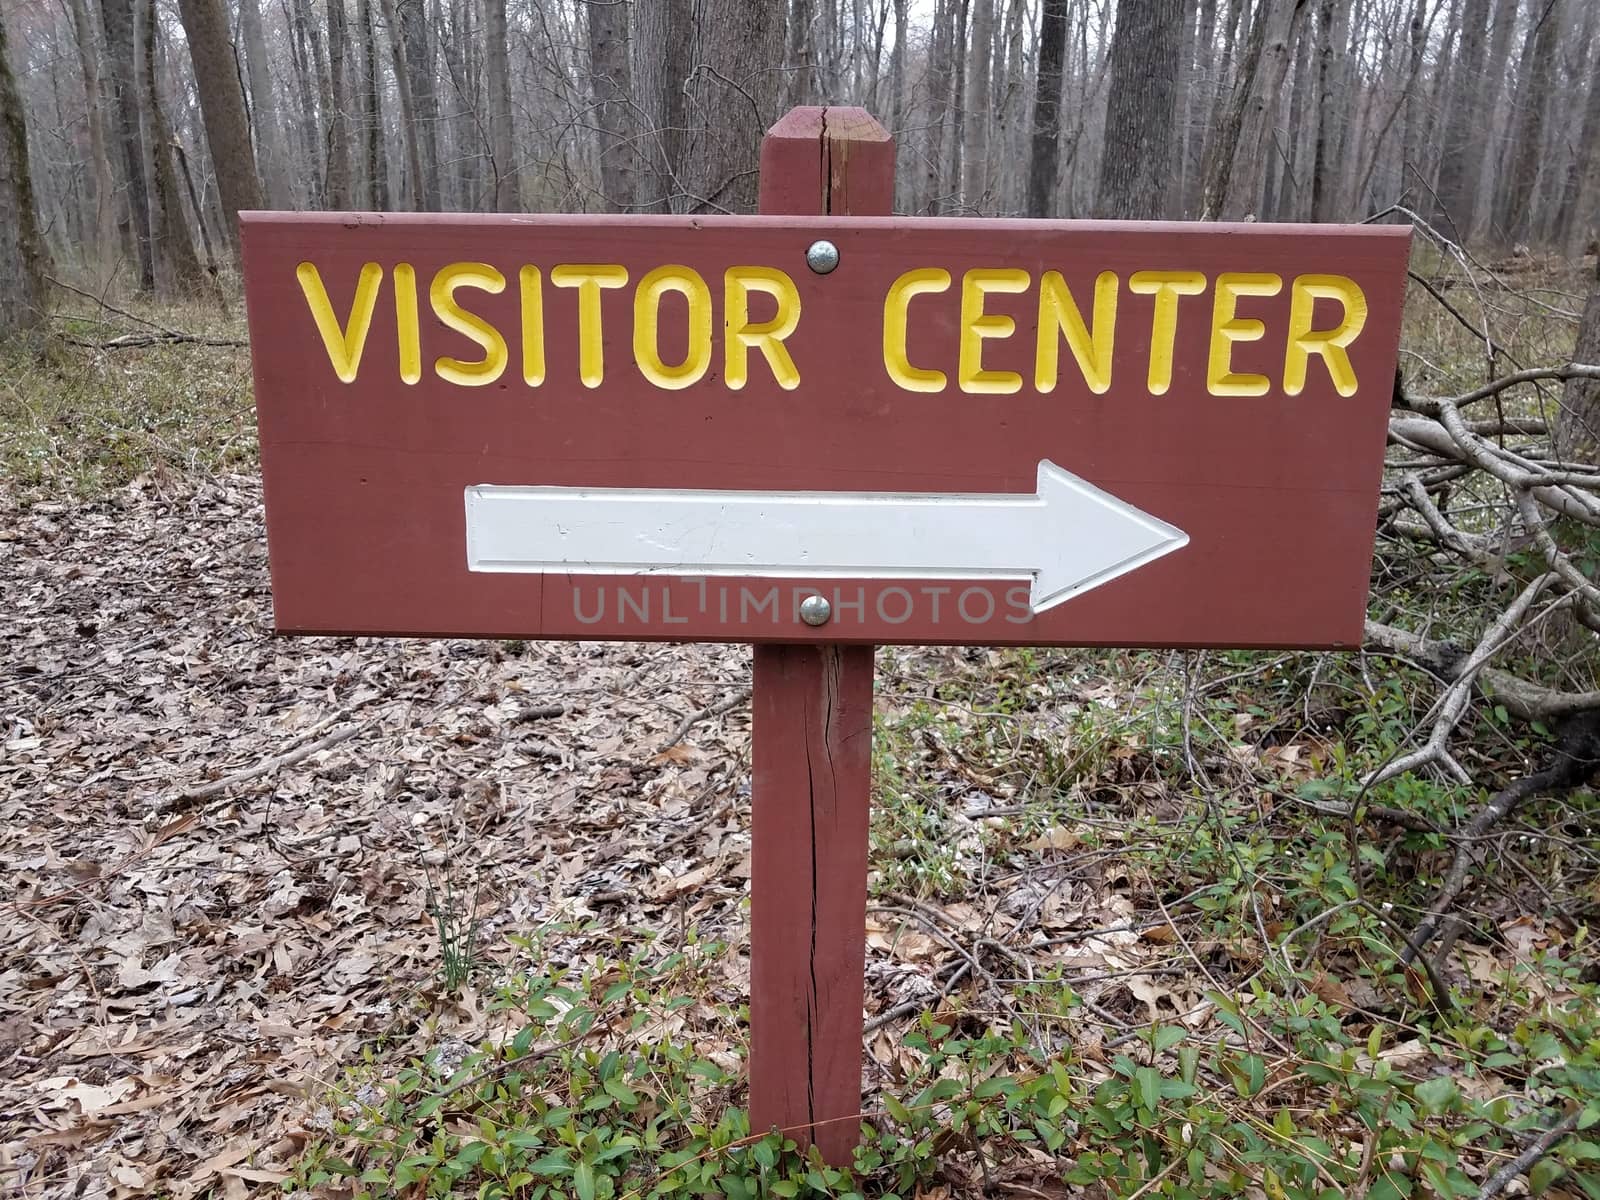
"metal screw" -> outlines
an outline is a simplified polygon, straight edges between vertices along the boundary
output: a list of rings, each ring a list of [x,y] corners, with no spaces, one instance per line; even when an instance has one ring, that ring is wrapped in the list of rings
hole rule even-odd
[[[802,601],[799,608],[799,613],[802,621],[811,626],[820,626],[826,624],[831,616],[831,606],[828,600],[819,594],[813,594]]]
[[[827,240],[819,240],[811,244],[806,253],[807,264],[814,273],[821,275],[829,274],[839,265],[840,257],[839,251],[835,244]]]

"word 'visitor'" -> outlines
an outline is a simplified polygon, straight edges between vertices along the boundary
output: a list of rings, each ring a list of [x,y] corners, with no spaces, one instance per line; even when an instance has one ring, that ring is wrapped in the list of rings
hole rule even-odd
[[[1154,396],[1171,388],[1181,298],[1211,294],[1205,374],[1207,392],[1217,396],[1267,396],[1275,382],[1264,374],[1234,369],[1234,345],[1267,338],[1267,322],[1239,312],[1242,303],[1290,292],[1280,383],[1283,394],[1300,395],[1315,357],[1340,396],[1354,395],[1359,385],[1347,350],[1365,327],[1368,304],[1360,288],[1344,275],[1303,273],[1287,281],[1276,273],[1157,270],[1098,274],[1085,308],[1058,270],[1035,275],[1021,268],[974,268],[955,280],[945,268],[919,268],[900,273],[883,295],[881,338],[883,372],[894,385],[908,392],[941,392],[953,384],[948,372],[912,360],[916,323],[931,320],[956,332],[955,387],[965,393],[1053,392],[1061,378],[1063,344],[1086,390],[1100,395],[1110,390],[1119,318],[1147,347],[1143,385]],[[601,387],[607,368],[601,292],[632,287],[632,363],[647,382],[667,391],[692,386],[710,373],[716,350],[712,283],[687,265],[663,264],[635,281],[620,264],[560,264],[547,271],[525,264],[511,278],[486,262],[457,262],[438,269],[427,286],[427,301],[438,322],[481,348],[476,360],[440,355],[431,363],[434,376],[448,384],[471,387],[499,382],[512,363],[507,333],[462,303],[464,290],[496,295],[516,287],[521,379],[536,388],[547,378],[545,319],[548,286],[576,309],[578,380],[588,388]],[[799,387],[804,366],[801,293],[782,269],[752,265],[726,268],[721,284],[721,384],[734,391],[745,387],[753,370],[765,370],[783,390]],[[394,308],[398,377],[404,384],[419,384],[424,374],[418,279],[412,264],[363,264],[347,316],[340,320],[317,265],[302,261],[295,274],[336,376],[347,384],[357,379],[387,273]],[[985,346],[1017,336],[1018,318],[992,309],[997,305],[1037,316],[1032,375],[984,366]],[[683,322],[670,338],[684,353],[670,362],[661,347],[664,322]],[[752,294],[770,315],[752,317]],[[667,294],[680,296],[682,303],[664,310]],[[1022,296],[1020,301],[994,301],[996,296]],[[1326,303],[1319,327],[1318,300]]]

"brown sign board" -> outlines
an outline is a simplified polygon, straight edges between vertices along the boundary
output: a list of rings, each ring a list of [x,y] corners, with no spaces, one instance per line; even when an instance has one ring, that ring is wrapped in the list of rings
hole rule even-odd
[[[1361,638],[1410,231],[1378,227],[1166,224],[858,217],[476,216],[255,213],[241,217],[277,629],[281,632],[650,640],[1164,646],[1353,647]],[[829,601],[824,623],[807,624],[801,605],[814,594]]]

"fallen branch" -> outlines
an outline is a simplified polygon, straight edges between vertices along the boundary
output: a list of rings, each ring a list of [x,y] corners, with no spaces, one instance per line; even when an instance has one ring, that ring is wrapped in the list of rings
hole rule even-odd
[[[659,748],[658,753],[663,752],[678,744],[693,726],[702,721],[716,718],[729,712],[748,701],[752,692],[751,686],[745,686],[724,700],[684,717],[669,737]]]
[[[178,805],[204,801],[222,793],[235,786],[273,773],[350,739],[370,727],[371,722],[359,722],[337,729],[317,740],[285,753],[264,759],[252,765],[210,782],[182,791],[177,798]]]
[[[1574,1109],[1536,1139],[1515,1158],[1495,1172],[1478,1192],[1477,1200],[1491,1200],[1503,1193],[1518,1176],[1536,1164],[1577,1128],[1583,1109],[1579,1107]]]
[[[1545,721],[1600,708],[1600,691],[1567,692],[1530,681],[1498,668],[1485,666],[1478,672],[1477,681],[1484,693],[1519,719],[1527,721]],[[1368,652],[1402,657],[1451,684],[1460,678],[1468,658],[1467,652],[1454,643],[1426,638],[1391,625],[1368,620],[1365,627],[1365,644]]]
[[[1558,729],[1549,763],[1540,771],[1521,777],[1496,794],[1471,820],[1461,834],[1450,868],[1424,919],[1418,925],[1402,955],[1402,962],[1409,964],[1437,933],[1443,920],[1466,885],[1477,841],[1490,829],[1511,815],[1523,802],[1535,795],[1566,792],[1584,783],[1600,766],[1600,710],[1573,716]]]

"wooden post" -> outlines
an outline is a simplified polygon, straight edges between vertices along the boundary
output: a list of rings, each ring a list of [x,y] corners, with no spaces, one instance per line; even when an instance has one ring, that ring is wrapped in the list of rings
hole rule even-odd
[[[756,645],[753,676],[753,815],[751,969],[750,1124],[753,1133],[780,1128],[802,1146],[813,1141],[830,1165],[849,1166],[860,1134],[866,885],[872,723],[873,647],[858,644]],[[870,114],[859,108],[798,107],[790,111],[768,133],[762,145],[759,208],[763,215],[890,215],[894,204],[893,140]]]

